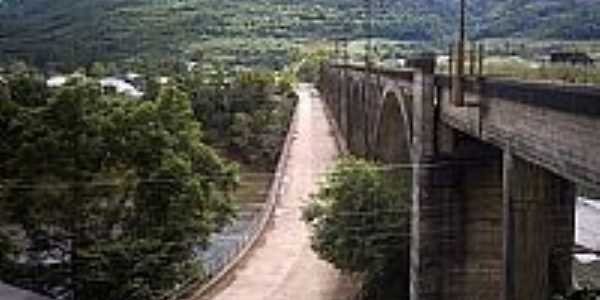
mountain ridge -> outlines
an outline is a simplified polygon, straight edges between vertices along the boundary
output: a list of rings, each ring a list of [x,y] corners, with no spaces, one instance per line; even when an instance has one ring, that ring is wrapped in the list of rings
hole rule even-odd
[[[21,59],[40,66],[49,62],[70,62],[74,64],[88,64],[97,60],[120,60],[136,55],[179,55],[189,50],[191,45],[214,39],[274,40],[278,43],[296,39],[329,39],[336,37],[364,38],[367,34],[366,13],[363,0],[259,0],[251,1],[229,0],[105,0],[2,0],[0,4],[0,60]],[[473,38],[522,37],[538,39],[600,39],[600,0],[469,0],[468,5],[469,36]],[[373,33],[376,37],[403,40],[440,41],[447,42],[451,40],[457,26],[458,0],[425,0],[421,1],[399,0],[374,0],[373,8],[375,17]]]

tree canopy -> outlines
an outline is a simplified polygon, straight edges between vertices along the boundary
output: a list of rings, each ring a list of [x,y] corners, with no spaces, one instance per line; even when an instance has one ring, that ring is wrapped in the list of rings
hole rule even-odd
[[[202,267],[196,256],[198,250],[206,246],[208,235],[232,218],[231,192],[237,184],[237,167],[221,159],[213,149],[202,142],[202,131],[194,116],[190,101],[186,94],[176,87],[164,87],[157,98],[149,101],[140,101],[122,97],[104,95],[99,84],[83,79],[63,87],[42,102],[22,101],[18,98],[0,101],[0,131],[4,133],[0,145],[0,274],[1,278],[49,295],[66,295],[73,299],[157,299],[185,279],[202,275]],[[25,93],[22,99],[34,99],[35,93]]]
[[[384,296],[388,297],[394,293],[406,293],[408,286],[397,286],[403,281],[398,279],[408,271],[409,220],[410,202],[409,182],[407,174],[396,170],[386,170],[381,165],[361,159],[347,157],[340,160],[326,178],[318,191],[313,197],[313,202],[305,209],[304,218],[313,228],[312,247],[320,257],[329,262],[341,270],[362,275],[365,296],[370,299],[379,299]],[[392,281],[391,285],[386,285],[386,281]]]
[[[180,86],[190,95],[193,108],[197,120],[204,125],[206,134],[205,139],[209,144],[217,146],[229,155],[242,162],[263,169],[272,169],[276,164],[279,157],[279,151],[284,140],[295,104],[296,96],[292,87],[292,79],[285,74],[263,71],[246,71],[230,74],[226,74],[222,68],[217,68],[209,72],[196,71],[189,74],[180,79]]]

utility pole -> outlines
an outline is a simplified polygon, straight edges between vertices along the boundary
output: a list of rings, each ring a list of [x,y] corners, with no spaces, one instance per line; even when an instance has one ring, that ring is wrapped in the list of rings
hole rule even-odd
[[[367,14],[368,22],[366,23],[367,27],[367,41],[365,59],[365,64],[368,69],[372,68],[371,67],[372,61],[371,62],[372,57],[373,43],[372,38],[373,40],[373,11],[372,0],[365,0],[367,8]]]
[[[339,59],[340,54],[339,47],[340,38],[338,37],[337,36],[334,40],[334,57],[336,64]]]
[[[466,20],[466,0],[460,0],[460,21],[459,36],[457,54],[457,74],[454,81],[454,101],[455,105],[460,106],[464,105],[463,85],[465,66],[464,67],[465,58],[465,50],[466,30],[465,26]]]
[[[458,50],[459,61],[458,74],[461,79],[464,74],[464,68],[465,48],[466,38],[465,19],[466,19],[465,15],[466,11],[465,5],[466,0],[461,0],[460,5],[460,22]]]

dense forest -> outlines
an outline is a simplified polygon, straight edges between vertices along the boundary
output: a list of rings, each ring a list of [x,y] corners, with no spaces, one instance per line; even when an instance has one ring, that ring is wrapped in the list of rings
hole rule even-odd
[[[291,74],[258,71],[228,72],[219,68],[170,74],[168,83],[157,83],[153,77],[147,79],[143,98],[133,98],[102,86],[93,71],[72,76],[63,86],[49,87],[43,74],[37,69],[21,64],[11,65],[9,73],[0,79],[0,253],[0,280],[24,288],[58,299],[161,299],[191,277],[201,281],[206,275],[199,252],[209,246],[209,236],[235,220],[237,207],[236,190],[240,184],[241,167],[269,172],[275,167],[295,103]]]
[[[0,60],[19,58],[39,66],[69,65],[74,66],[89,64],[95,61],[111,61],[162,56],[188,57],[199,50],[239,64],[282,66],[288,61],[290,51],[308,40],[330,39],[334,37],[362,38],[367,35],[365,1],[353,0],[270,0],[248,1],[224,0],[189,0],[175,1],[153,0],[66,0],[59,1],[43,0],[34,1],[3,0],[0,4]],[[587,39],[600,37],[600,1],[594,0],[467,0],[469,16],[469,35],[476,38],[491,37],[517,37],[571,39]],[[449,40],[455,31],[459,0],[434,0],[420,1],[398,0],[374,0],[372,4],[374,20],[373,32],[376,37],[400,40],[416,40],[441,43]]]

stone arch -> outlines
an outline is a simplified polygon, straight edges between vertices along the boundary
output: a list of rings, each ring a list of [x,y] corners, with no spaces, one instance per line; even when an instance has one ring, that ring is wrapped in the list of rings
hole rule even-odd
[[[412,103],[400,89],[394,88],[384,89],[383,97],[380,103],[376,131],[376,138],[377,142],[374,150],[376,158],[384,163],[401,164],[407,164],[411,162],[412,136]]]
[[[402,188],[403,194],[399,197],[412,203],[408,206],[412,208],[413,181],[413,170],[410,166],[412,158],[411,126],[412,122],[412,101],[401,89],[394,87],[385,87],[381,93],[381,97],[377,100],[375,114],[376,118],[374,132],[376,142],[373,150],[374,158],[385,165],[384,170],[387,179],[392,181],[394,185]],[[408,238],[405,247],[399,250],[397,263],[399,268],[394,281],[399,293],[398,299],[409,299],[411,276],[410,267],[411,263],[410,254],[410,243]],[[408,236],[411,232],[408,227],[402,232]]]

